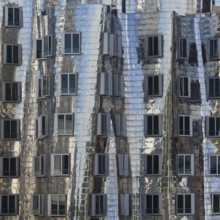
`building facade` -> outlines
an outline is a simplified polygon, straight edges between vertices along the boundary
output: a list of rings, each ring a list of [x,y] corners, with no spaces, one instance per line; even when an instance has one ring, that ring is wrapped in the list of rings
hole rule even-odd
[[[16,220],[47,219],[82,219],[163,220],[179,219],[186,220],[216,220],[220,219],[220,88],[220,1],[200,0],[105,0],[0,0],[0,7],[0,98],[0,219]]]

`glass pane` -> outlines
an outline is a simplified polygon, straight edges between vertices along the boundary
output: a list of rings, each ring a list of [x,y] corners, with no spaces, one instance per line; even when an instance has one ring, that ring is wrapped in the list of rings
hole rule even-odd
[[[183,122],[183,118],[181,115],[179,118],[179,134],[182,135],[184,134],[184,129]]]
[[[16,162],[16,158],[10,158],[10,176],[16,176],[16,169],[17,165]]]
[[[64,134],[64,115],[58,115],[58,134]]]
[[[64,195],[59,195],[59,215],[65,215],[66,205],[66,196]]]
[[[191,213],[191,195],[185,195],[185,213]]]
[[[50,37],[46,36],[44,38],[44,55],[46,56],[50,55],[49,46],[49,38]]]
[[[36,45],[37,43],[36,50],[36,57],[38,58],[42,58],[43,57],[42,52],[42,40],[36,40]]]
[[[150,76],[148,78],[148,86],[147,91],[148,89],[148,95],[153,95],[153,78],[154,77]]]
[[[35,175],[39,175],[40,168],[39,157],[36,157],[35,160],[35,165],[34,163],[35,167]]]
[[[184,96],[187,97],[189,96],[188,91],[188,85],[189,81],[188,83],[188,78],[184,77],[186,78],[183,78],[184,82]]]
[[[8,200],[8,196],[2,196],[2,197],[1,212],[4,213],[9,213]]]
[[[11,137],[10,130],[10,121],[4,121],[4,138],[6,138],[6,139]]]
[[[16,83],[12,83],[12,101],[18,101],[18,84]]]
[[[213,79],[209,79],[209,97],[215,97],[215,95],[214,82],[216,80]]]
[[[17,128],[18,130],[17,125],[17,121],[13,120],[11,122],[11,138],[18,138],[17,135],[18,133]]]
[[[15,199],[15,196],[9,196],[9,213],[16,213]]]
[[[148,135],[152,135],[153,133],[153,117],[151,116],[147,116],[147,133]]]
[[[14,26],[19,26],[19,19],[20,21],[19,14],[19,8],[14,8]]]
[[[58,175],[62,174],[61,171],[61,155],[54,155],[54,174]]]
[[[216,130],[215,135],[219,137],[220,135],[220,118],[215,118],[216,120]]]
[[[62,158],[62,174],[69,174],[69,156],[67,155],[63,155]]]
[[[41,83],[41,79],[38,79],[38,96],[41,97],[42,97],[42,92]]]
[[[186,155],[185,158],[185,174],[191,174],[191,156],[190,155]]]
[[[215,81],[215,87],[214,85],[215,89],[215,97],[219,97],[220,95],[220,84],[219,86],[220,80],[216,78]]]
[[[159,174],[159,156],[158,155],[154,155],[153,158],[154,158],[153,165],[154,169],[153,173],[155,174]]]
[[[220,174],[220,156],[216,157],[218,158],[218,169],[217,174]]]
[[[76,87],[75,89],[76,81],[76,75],[74,74],[70,74],[69,77],[69,93],[76,93]]]
[[[105,174],[105,168],[106,170],[105,165],[105,155],[98,155],[98,172],[99,170],[98,174],[102,175]]]
[[[187,55],[187,48],[186,39],[182,39],[183,43],[183,49],[182,54],[183,52],[182,57],[185,57],[186,59]]]
[[[48,94],[48,77],[47,76],[43,76],[43,96],[49,95]]]
[[[215,136],[215,118],[211,117],[213,118],[209,118],[209,135],[211,136]]]
[[[6,83],[5,86],[5,100],[8,101],[12,101],[12,83]]]
[[[9,176],[9,168],[10,170],[9,165],[9,158],[3,158],[3,176]]]
[[[153,37],[148,37],[148,56],[153,56],[154,55],[153,52]]]
[[[51,195],[51,214],[53,215],[57,215],[58,213],[58,195]]]
[[[41,167],[40,171],[41,175],[44,175],[44,157],[43,156],[39,157],[42,159],[40,161]]]
[[[68,74],[62,74],[61,77],[61,92],[64,93],[68,93]]]
[[[152,163],[153,163],[152,159],[152,155],[148,155],[147,158],[147,174],[153,174],[153,170]]]
[[[159,76],[154,76],[154,80],[153,84],[154,88],[153,94],[156,95],[160,94],[159,93]]]
[[[104,214],[104,208],[103,204],[104,200],[103,195],[96,195],[95,200],[96,198],[95,205],[95,214],[100,215]]]
[[[158,37],[154,37],[154,55],[159,55],[159,48],[158,41]]]
[[[38,202],[38,196],[37,195],[33,195],[33,210],[38,210],[39,205]]]
[[[184,174],[184,156],[182,155],[178,157],[179,173],[180,174]]]
[[[177,198],[178,202],[177,200],[177,212],[180,213],[184,213],[183,206],[184,208],[183,201],[183,195],[178,195]]]
[[[17,64],[19,61],[18,48],[18,46],[13,46],[13,63]]]
[[[67,53],[71,53],[72,52],[71,49],[71,34],[65,34],[65,41],[64,52]]]
[[[213,195],[213,213],[219,213],[220,211],[220,210],[219,195],[215,195],[217,194]]]
[[[73,133],[73,128],[72,115],[66,115],[66,134],[67,134],[69,135]]]
[[[154,120],[153,126],[154,128],[153,133],[154,135],[158,135],[159,133],[159,117],[157,116],[153,116],[153,122]]]
[[[45,116],[42,116],[42,135],[46,135],[46,120]]]
[[[7,45],[7,52],[6,63],[13,63],[12,58],[12,46],[11,45]]]
[[[14,12],[13,8],[8,8],[8,25],[12,25],[10,26],[14,25],[13,20],[14,20],[13,17],[13,10]]]
[[[154,214],[158,214],[160,210],[159,209],[159,195],[153,195],[153,212]]]
[[[102,134],[107,134],[107,116],[104,114],[102,114],[101,117],[101,130]]]
[[[210,174],[217,174],[217,160],[216,156],[210,156]]]
[[[149,214],[153,213],[152,199],[152,195],[146,195],[146,213]]]
[[[184,117],[185,121],[185,135],[190,135],[190,117],[186,116],[188,117]]]
[[[73,49],[73,53],[79,53],[80,51],[80,35],[78,34],[74,34],[72,35]]]

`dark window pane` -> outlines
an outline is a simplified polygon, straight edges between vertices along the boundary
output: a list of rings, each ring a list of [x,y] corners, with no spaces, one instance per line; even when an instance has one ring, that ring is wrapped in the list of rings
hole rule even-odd
[[[69,174],[69,156],[67,155],[63,155],[62,160],[62,174]]]
[[[11,138],[18,138],[17,135],[18,133],[17,128],[18,130],[17,125],[17,121],[13,120],[11,122]]]
[[[2,200],[1,209],[3,210],[1,210],[3,214],[6,213],[10,212],[9,211],[8,202],[8,196],[2,196]]]
[[[4,138],[10,138],[11,137],[11,133],[10,126],[11,128],[10,124],[10,121],[4,121]]]
[[[12,83],[12,96],[11,101],[18,101],[18,83]]]
[[[158,155],[154,155],[153,158],[154,158],[153,165],[154,169],[153,173],[155,174],[159,174],[159,156]]]
[[[191,195],[185,195],[185,213],[191,213]]]
[[[152,201],[152,195],[146,195],[146,213],[148,214],[152,214],[153,210]]]
[[[190,118],[188,117],[184,117],[185,121],[185,135],[190,135]]]
[[[148,89],[148,95],[153,95],[153,78],[154,77],[150,76],[148,78],[148,86],[147,91]]]
[[[10,214],[15,213],[16,213],[15,208],[16,210],[15,201],[15,196],[9,196],[9,213],[12,213]]]
[[[216,156],[210,156],[210,174],[217,174],[217,160]]]
[[[154,88],[153,94],[156,95],[160,94],[159,93],[159,76],[154,76],[153,80],[154,78],[154,80],[153,84]]]
[[[19,59],[18,50],[18,46],[13,46],[13,63],[17,64],[18,62],[19,64]]]
[[[148,37],[148,54],[149,56],[153,56],[154,55],[153,52],[153,37]]]
[[[209,135],[211,136],[215,136],[215,118],[211,117],[213,118],[209,118]]]
[[[219,213],[220,211],[220,210],[219,195],[213,195],[213,213]]]
[[[104,175],[105,173],[106,168],[105,165],[105,155],[98,155],[98,167],[99,173],[100,175]]]
[[[3,176],[9,176],[9,170],[10,172],[9,163],[9,158],[3,158]]]
[[[79,42],[80,44],[79,40],[80,42],[80,35],[78,34],[74,34],[73,33],[72,38],[73,44],[72,42],[73,46],[73,51],[71,52],[75,53],[79,53],[80,51],[80,47]]]
[[[148,155],[147,158],[147,174],[153,174],[153,167],[152,164],[153,166],[152,156],[153,155]]]
[[[58,133],[60,134],[64,134],[64,115],[58,115]]]
[[[48,78],[49,77],[45,76],[43,78],[43,96],[49,95],[48,94]]]
[[[216,78],[215,81],[215,86],[214,84],[215,90],[215,97],[219,97],[220,95],[220,84],[219,86],[220,80]]]
[[[19,14],[19,8],[14,8],[14,26],[19,26],[19,19],[20,21]]]
[[[158,135],[159,133],[159,117],[157,116],[153,116],[153,122],[154,120],[153,126],[154,128],[153,133],[154,135]]]
[[[153,133],[153,117],[151,116],[147,116],[147,133],[148,135],[152,135]]]
[[[184,213],[183,206],[184,208],[183,201],[183,195],[178,195],[177,198],[178,199],[177,204],[177,212],[180,213]]]
[[[153,195],[153,214],[158,214],[159,212],[159,195]]]
[[[13,10],[14,12],[13,8],[8,8],[8,25],[14,25],[13,20],[14,20],[13,17],[14,17],[13,14]]]
[[[16,162],[16,158],[10,158],[10,176],[16,176],[16,169],[17,165]]]
[[[184,174],[184,156],[182,155],[180,156],[179,157],[178,161],[179,167],[179,174]]]
[[[70,74],[69,77],[69,93],[75,93],[76,91],[75,85],[76,75],[74,74]]]
[[[183,118],[181,115],[179,118],[179,134],[182,135],[184,134],[184,127],[183,122]]]
[[[12,58],[12,46],[11,45],[7,45],[7,53],[6,62],[9,63],[13,63]]]
[[[41,97],[42,97],[42,92],[41,83],[41,79],[39,79],[38,82],[38,96]]]
[[[102,134],[107,134],[107,116],[103,114],[102,116],[101,114],[101,130]]]
[[[159,55],[159,48],[158,41],[158,37],[154,37],[154,43],[153,41],[154,45],[154,54],[152,55],[156,55],[154,56]]]
[[[62,93],[68,93],[68,75],[66,74],[62,74],[61,77],[61,87]]]
[[[191,156],[190,155],[186,155],[185,158],[185,174],[191,174]]]
[[[213,79],[209,79],[209,97],[214,97],[215,95],[214,82],[216,81]]]
[[[36,57],[38,58],[42,58],[43,57],[42,50],[42,40],[37,40],[36,42],[37,46],[36,51],[37,49],[36,53]]]
[[[66,134],[72,134],[73,132],[73,126],[72,115],[66,115]]]
[[[71,34],[65,34],[65,45],[64,52],[67,53],[71,53],[72,52],[71,49]]]

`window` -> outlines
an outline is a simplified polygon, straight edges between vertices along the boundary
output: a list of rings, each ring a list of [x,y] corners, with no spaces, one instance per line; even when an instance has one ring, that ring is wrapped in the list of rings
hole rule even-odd
[[[104,32],[103,35],[103,55],[116,56],[121,57],[122,55],[122,36],[114,34],[111,34],[107,32]]]
[[[126,116],[122,114],[115,114],[115,118],[116,130],[116,136],[124,136],[122,137],[126,136]]]
[[[206,80],[207,93],[207,97],[211,99],[216,99],[220,98],[220,78],[218,77],[214,77],[216,78],[210,78]]]
[[[130,198],[129,194],[121,194],[119,195],[120,209],[120,216],[129,216],[130,214]]]
[[[163,39],[162,35],[158,35],[160,36],[147,36],[144,41],[145,55],[145,57],[151,58],[152,56],[152,58],[157,57],[162,57],[163,53]]]
[[[0,157],[0,176],[3,177],[18,177],[19,175],[19,158],[17,157]]]
[[[6,6],[5,8],[4,6],[5,20],[5,27],[21,27],[22,25],[22,8],[20,7],[12,7]]]
[[[192,124],[191,117],[186,115],[181,115],[183,116],[179,116],[179,135],[182,136],[191,136],[192,126]]]
[[[73,135],[74,133],[74,114],[64,113],[62,114],[57,114],[55,124],[56,127],[57,125],[57,129],[56,130],[58,135]]]
[[[33,195],[32,196],[32,211],[33,215],[42,216],[43,216],[44,212],[43,214],[44,210],[44,195],[42,194],[35,194]]]
[[[18,213],[18,195],[0,195],[0,215],[17,215]]]
[[[181,175],[193,175],[194,173],[194,156],[192,155],[183,154],[179,154],[178,157],[178,174]]]
[[[218,193],[213,193],[212,195],[211,193],[212,208],[212,213],[215,214],[220,214],[220,194]]]
[[[20,102],[21,100],[21,82],[3,82],[2,85],[2,96],[3,96],[2,98],[3,102]]]
[[[44,97],[49,96],[49,76],[47,75],[42,75],[38,80],[38,98],[46,98]]]
[[[114,96],[119,97],[124,97],[124,76],[119,74],[114,74],[113,77],[113,86]]]
[[[144,204],[144,213],[145,217],[147,215],[160,215],[161,213],[161,195],[157,194],[147,194],[145,195]]]
[[[220,137],[220,117],[216,116],[211,116],[213,117],[206,117],[206,137],[216,137],[216,138]]]
[[[210,39],[208,42],[208,49],[210,61],[211,60],[219,59],[220,57],[220,38],[216,38],[214,39]]]
[[[98,124],[97,129],[97,135],[101,135],[108,136],[110,133],[110,114],[104,113],[98,113],[98,121],[97,126]]]
[[[112,74],[110,73],[105,73],[103,71],[100,75],[100,80],[99,91],[100,95],[102,95],[111,96],[112,94]]]
[[[155,97],[153,96],[158,96],[158,97],[163,95],[163,76],[161,75],[145,75],[144,78],[144,90],[145,96],[150,96]]]
[[[14,119],[2,119],[1,122],[1,138],[4,139],[10,139],[8,140],[19,139],[20,137],[20,124],[19,122],[21,121]]]
[[[212,175],[219,175],[220,173],[220,155],[212,155],[210,156],[209,157],[209,174]]]
[[[63,54],[80,54],[81,50],[81,41],[80,37],[81,39],[80,33],[64,33],[63,51]]]
[[[66,73],[61,73],[63,74],[60,74],[61,79],[59,80],[61,83],[60,87],[61,89],[61,94],[63,95],[76,94],[77,92],[77,74],[69,73],[70,74]]]
[[[34,174],[36,177],[40,177],[45,176],[46,164],[46,156],[42,154],[42,155],[34,157],[34,161],[33,159],[34,164],[33,169],[34,167]]]
[[[186,38],[180,38],[179,41],[179,58],[182,58],[187,59],[188,55],[188,43]]]
[[[162,134],[162,115],[144,115],[144,125],[145,137],[150,136],[161,136]]]
[[[45,36],[42,38],[36,39],[36,58],[38,59],[45,58],[51,56],[52,56],[52,36],[48,35],[49,36]]]
[[[118,175],[121,176],[127,176],[129,175],[128,164],[128,154],[117,154],[118,164]]]
[[[161,157],[162,156],[154,154],[156,155],[144,155],[144,173],[145,177],[147,175],[161,175]]]
[[[49,194],[48,197],[48,216],[65,216],[66,214],[66,195],[64,194]]]
[[[69,175],[70,159],[70,155],[68,154],[52,154],[51,157],[51,175],[54,176],[62,176],[67,175],[67,176]]]
[[[91,197],[91,216],[95,216],[96,217],[101,216],[105,216],[107,213],[107,195],[105,194],[92,194]]]
[[[104,176],[108,175],[109,171],[109,156],[108,154],[104,154],[98,153],[94,155],[94,175],[102,175],[100,176],[104,175]]]
[[[4,64],[10,64],[21,65],[21,58],[22,54],[21,49],[21,45],[12,45],[4,44]]]
[[[185,77],[181,76],[180,78],[179,76],[179,96],[182,98],[190,98],[191,96],[191,81],[189,77]]]
[[[38,119],[38,138],[43,138],[47,136],[48,136],[48,116],[46,115],[41,115],[43,116],[39,116]]]
[[[177,215],[187,215],[187,214],[189,215],[194,214],[194,194],[177,194]]]

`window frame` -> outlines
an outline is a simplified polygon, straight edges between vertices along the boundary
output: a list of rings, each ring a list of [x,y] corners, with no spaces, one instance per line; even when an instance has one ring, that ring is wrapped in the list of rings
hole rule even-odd
[[[46,155],[44,154],[40,154],[39,156],[35,156],[33,159],[33,175],[36,177],[42,177],[46,176]],[[39,167],[39,171],[38,169],[35,168],[37,168],[36,164],[36,160],[38,160]]]
[[[178,154],[177,156],[177,160],[178,164],[177,165],[178,175],[181,176],[185,176],[194,175],[194,155],[192,154]],[[187,173],[186,170],[186,165],[185,163],[186,159],[187,158],[184,158],[189,156],[190,158],[190,173]],[[183,157],[183,173],[180,172],[180,166],[179,161],[180,163],[180,157]]]
[[[208,55],[208,60],[212,61],[220,59],[220,38],[212,38],[208,39],[207,45],[208,51],[209,57]],[[215,48],[214,41],[216,41],[217,49],[216,47],[217,51],[215,52],[214,53]],[[213,42],[214,43],[213,45],[212,47],[211,42]]]
[[[162,123],[163,117],[162,119],[162,114],[145,114],[144,117],[144,133],[145,137],[158,137],[162,136]],[[152,122],[151,127],[152,127],[151,131],[152,129],[152,134],[149,134],[148,121],[150,124],[149,120],[151,116],[152,117],[152,121],[150,122]],[[156,134],[155,130],[155,125],[154,124],[156,123],[155,120],[156,117],[158,117],[158,125],[156,127],[158,127],[158,131]]]
[[[52,47],[53,43],[53,39],[52,35],[46,35],[40,38],[36,38],[35,43],[35,49],[36,53],[35,55],[37,60],[46,59],[49,57],[51,57],[53,52],[53,48]],[[41,43],[41,47],[40,56],[38,54],[38,41],[42,42]],[[47,45],[45,42],[49,43],[48,44],[48,53],[46,55],[45,50],[46,52],[45,48],[45,45]]]
[[[6,215],[4,216],[14,216],[18,214],[19,212],[19,195],[17,194],[0,194],[0,215],[2,216]],[[7,197],[7,213],[3,213],[2,210],[2,199],[3,197]],[[15,198],[14,199],[14,212],[12,213],[8,213],[9,208],[10,210],[9,205],[10,207],[9,202],[9,197]]]
[[[179,81],[178,79],[179,91],[179,97],[182,98],[191,98],[191,78],[187,76],[180,76],[178,77]],[[187,95],[185,95],[185,79],[187,79]],[[184,91],[181,91],[182,90]]]
[[[208,172],[210,176],[219,176],[220,174],[220,169],[218,169],[218,168],[220,164],[220,154],[213,154],[208,156],[209,162],[208,160],[209,164],[209,172]],[[212,173],[211,168],[211,157],[215,157],[216,164],[215,165],[216,173]]]
[[[144,91],[145,97],[162,97],[163,95],[163,75],[161,74],[157,75],[144,75]],[[158,82],[157,86],[158,88],[158,92],[154,91],[156,90],[155,87],[155,78],[158,77],[158,81],[156,82]],[[153,88],[152,89],[152,94],[148,94],[150,93],[149,90],[150,90],[149,87],[149,83],[151,84]],[[152,83],[149,82],[149,79],[152,78]]]
[[[180,37],[179,40],[179,58],[182,59],[188,59],[188,39],[184,37]],[[185,43],[185,47],[184,45],[184,42],[182,41],[186,41]],[[185,48],[185,53],[184,51]]]
[[[19,157],[0,157],[0,177],[5,178],[17,178],[19,177],[19,173],[20,163]],[[7,164],[8,162],[8,175],[5,175],[4,172],[4,161],[2,160],[7,159],[8,159]],[[11,165],[10,161],[11,159],[15,159],[15,171],[11,171],[12,167],[11,169]],[[15,175],[11,175],[11,172],[15,172]]]
[[[38,122],[37,131],[37,135],[38,139],[42,139],[43,138],[48,137],[49,129],[48,125],[49,121],[48,119],[48,115],[41,115],[40,117],[39,115],[37,122]],[[44,131],[43,129],[44,126]]]
[[[55,116],[55,134],[59,136],[74,136],[74,123],[75,125],[74,119],[74,115],[76,114],[72,113],[56,113]],[[62,133],[59,132],[58,121],[58,117],[60,116],[64,116],[64,132]],[[71,116],[72,118],[71,125],[72,123],[72,131],[69,133],[67,133],[66,122],[66,116]]]
[[[106,136],[110,135],[110,114],[108,113],[98,113],[97,118],[97,135],[100,136]]]
[[[59,91],[61,95],[62,96],[77,95],[78,85],[78,73],[63,73],[59,74]],[[63,89],[62,84],[62,77],[63,75],[67,75],[68,77],[67,84],[68,84],[67,88],[68,92],[66,93],[65,93],[61,90]],[[69,84],[70,80],[70,75],[73,75],[75,78],[75,89],[74,87],[75,92],[69,92],[71,91],[69,90],[73,88],[70,88],[70,83]]]
[[[113,95],[112,86],[113,88],[112,77],[112,73],[102,72],[100,74],[99,89],[99,95],[102,96],[111,96]]]
[[[66,216],[67,202],[67,194],[48,194],[48,216]],[[61,195],[63,197],[64,195],[65,199],[65,209],[62,209],[66,212],[64,213],[60,213],[60,207],[59,209],[60,203],[60,199]],[[56,203],[57,207],[58,205],[57,214],[52,213],[52,197],[56,197],[56,198],[57,205]]]
[[[215,215],[219,215],[220,213],[220,193],[216,192],[217,193],[212,193],[211,196],[211,206],[212,214]],[[215,196],[218,196],[218,201],[219,204],[218,207],[219,205],[218,210],[217,212],[214,212],[215,206],[214,205],[214,201],[215,201],[213,197]]]
[[[162,198],[161,194],[157,193],[152,194],[150,193],[148,194],[144,194],[144,216],[156,216],[161,215],[162,207]],[[158,212],[154,213],[155,208],[154,205],[155,205],[154,202],[155,196],[159,197],[158,198],[158,203],[159,201],[158,208],[159,208]],[[150,202],[152,207],[151,210],[152,211],[148,213],[147,210],[147,201],[148,203],[147,199],[148,201],[147,197],[151,197],[151,202]]]
[[[178,216],[193,215],[195,211],[194,208],[195,210],[195,202],[194,195],[195,197],[194,193],[177,193],[176,196],[176,213]],[[186,207],[185,200],[185,196],[188,196],[186,195],[190,195],[190,200],[191,206],[190,208],[191,212],[187,212],[185,211]],[[183,213],[180,213],[178,209],[179,209],[178,206],[178,198],[179,196],[183,196]]]
[[[163,36],[159,34],[160,35],[150,35],[145,37],[144,40],[145,57],[148,58],[162,58],[163,56]],[[150,46],[149,40],[152,38],[153,41],[152,52],[154,54],[149,54],[149,44]],[[155,54],[156,48],[154,48],[155,43],[154,42],[155,42],[155,38],[157,38],[158,42],[158,54]]]
[[[103,217],[107,215],[107,194],[99,193],[95,193],[97,194],[91,194],[91,213],[90,213],[92,217]],[[97,203],[97,198],[99,198],[99,200]],[[98,205],[98,210],[96,206]],[[102,210],[100,213],[100,209]],[[102,201],[102,206],[101,204]],[[103,208],[100,208],[101,207]]]
[[[184,136],[189,137],[191,137],[193,135],[192,126],[192,119],[191,115],[179,115],[178,120],[179,118],[178,122],[179,126],[178,127],[179,132],[179,136],[184,137]],[[186,125],[185,118],[189,118],[189,134],[186,133]],[[180,121],[182,117],[183,119],[183,128],[180,128],[181,124]],[[182,135],[181,133],[182,130]]]
[[[9,28],[21,28],[23,23],[23,14],[22,7],[10,6],[4,6],[3,11],[4,9],[4,27]],[[9,9],[13,9],[13,23],[11,26],[9,23]],[[14,24],[16,23],[15,21],[15,17],[14,13],[15,9],[18,9],[19,11],[19,19],[18,23],[19,23],[18,25]]]
[[[124,114],[116,114],[114,115],[115,117],[115,122],[116,128],[115,126],[116,134],[115,134],[117,137],[122,136],[120,137],[125,137],[127,133],[126,130],[126,115]]]
[[[146,176],[160,176],[162,173],[162,159],[161,154],[145,154],[143,155],[144,163],[144,170],[143,175]],[[156,166],[158,166],[158,169],[155,169],[155,161],[155,157],[159,157],[156,159],[158,160],[158,164]],[[148,157],[151,163],[151,166],[148,170]],[[158,170],[156,173],[155,170]],[[151,156],[151,160],[150,158]]]
[[[66,153],[68,154],[63,153],[61,154],[58,153],[54,153],[56,154],[51,154],[51,158],[50,156],[51,162],[51,176],[69,176],[70,174],[70,161],[71,157],[70,154]],[[63,160],[64,162],[64,157],[68,156],[66,157],[68,157],[68,168],[67,173],[64,172],[64,168],[63,165],[64,167]],[[58,170],[59,170],[59,172],[55,170],[55,159],[56,157],[60,157],[60,164],[59,164],[60,166]]]
[[[1,122],[1,139],[4,140],[11,141],[15,141],[20,139],[20,120],[18,119],[2,119]],[[12,136],[11,132],[12,133],[11,127],[12,128],[11,124],[12,122],[16,122],[16,129],[17,127],[16,133],[16,137],[5,137],[5,122],[10,122],[10,126],[9,131],[10,129],[9,135]]]
[[[81,53],[81,32],[67,32],[63,33],[63,41],[62,45],[63,43],[62,51],[63,55],[80,55]],[[65,36],[66,34],[70,34],[71,36],[71,52],[65,52],[65,42],[66,44],[65,40]],[[73,44],[72,46],[73,35],[76,35],[76,33],[79,37],[79,45],[78,52],[73,52]]]
[[[210,77],[206,79],[206,86],[207,94],[206,92],[207,96],[207,99],[220,99],[220,77]],[[218,80],[219,88],[218,92],[215,88],[217,87],[216,83],[217,84],[216,82]],[[212,83],[212,86],[210,86],[210,80],[211,80],[215,81]],[[214,95],[210,96],[211,91],[210,93],[211,88],[212,90],[214,91],[212,91]],[[216,95],[216,93],[219,93],[219,95]]]
[[[13,81],[15,82],[3,81],[2,84],[2,98],[3,102],[8,103],[17,103],[21,102],[22,98],[21,97],[21,82]],[[6,91],[6,86],[7,84],[11,84],[11,88],[8,88],[11,90],[10,93],[11,100],[9,100],[7,100],[6,95],[8,95],[8,91]],[[13,85],[17,85],[15,89],[17,90],[16,98],[13,97],[13,89],[14,91]],[[14,100],[11,99],[16,99]]]
[[[94,154],[94,167],[93,165],[94,171],[94,176],[108,176],[109,174],[109,154],[105,153],[98,153]]]
[[[40,99],[48,97],[50,94],[50,76],[48,75],[41,75],[40,77],[39,75],[38,82],[38,99]]]
[[[44,214],[44,194],[33,194],[32,197],[32,201],[31,199],[32,203],[31,206],[32,214],[36,216],[43,216]],[[35,202],[34,203],[34,198],[38,199],[37,200],[37,206],[38,206],[35,210],[34,206]]]
[[[205,123],[206,121],[205,125],[206,129],[206,137],[211,138],[220,138],[220,116],[206,116],[205,121],[206,119]],[[215,119],[214,124],[215,128],[214,133],[215,133],[214,135],[210,135],[210,119]],[[218,121],[219,127],[219,135],[217,135],[218,131],[218,126],[216,122],[218,119],[219,123]]]
[[[22,65],[22,45],[20,44],[3,44],[3,52],[4,50],[3,57],[3,62],[4,60],[3,64],[8,65],[14,65],[18,66]],[[13,61],[9,62],[8,63],[8,59],[7,48],[9,47],[13,48],[11,50],[11,55],[10,59]],[[17,47],[18,53],[17,62],[14,61],[15,57],[14,56],[14,47]]]

